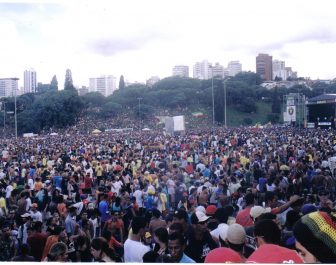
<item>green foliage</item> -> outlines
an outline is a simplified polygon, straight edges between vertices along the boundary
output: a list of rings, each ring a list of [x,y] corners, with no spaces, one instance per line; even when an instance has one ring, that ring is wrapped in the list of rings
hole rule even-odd
[[[64,86],[64,90],[72,90],[76,91],[75,87],[74,87],[72,78],[72,74],[70,69],[68,69],[66,70],[65,81]]]
[[[254,121],[250,118],[248,117],[243,119],[243,124],[246,125],[251,125],[253,122]]]
[[[248,86],[252,86],[259,85],[262,83],[262,79],[261,79],[260,75],[252,72],[242,72],[240,73],[239,73],[230,79],[230,80],[235,81],[239,81],[244,82]]]
[[[54,75],[51,81],[50,85],[50,89],[53,90],[58,90],[58,83],[56,75]]]
[[[280,119],[279,114],[274,113],[271,113],[267,114],[267,117],[268,121],[274,124],[274,123],[278,123]]]
[[[104,117],[109,117],[114,116],[121,112],[122,110],[122,106],[120,104],[116,103],[110,101],[110,102],[105,103],[102,107],[101,111],[101,115]]]
[[[83,99],[83,103],[88,107],[91,106],[96,107],[101,106],[105,103],[106,99],[101,93],[97,92],[91,92],[86,94],[81,98]]]
[[[123,90],[125,87],[124,77],[122,74],[120,77],[119,83],[119,87],[117,87],[121,90]]]

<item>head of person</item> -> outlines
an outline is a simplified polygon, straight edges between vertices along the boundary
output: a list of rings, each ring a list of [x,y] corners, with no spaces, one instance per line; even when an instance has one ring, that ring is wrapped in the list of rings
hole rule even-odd
[[[158,258],[159,258],[159,254],[156,252],[152,250],[151,250],[144,254],[144,255],[142,259],[143,259],[143,263],[156,263]]]
[[[173,219],[173,223],[180,223],[183,227],[184,231],[185,231],[188,225],[188,219],[189,219],[187,211],[183,209],[177,209],[179,210],[175,211]]]
[[[295,244],[298,251],[303,259],[307,263],[334,263],[336,260],[336,243],[335,239],[336,235],[336,213],[331,213],[316,211],[305,215],[301,217],[299,221],[294,225],[293,232],[296,240]]]
[[[271,244],[280,245],[281,235],[281,231],[277,224],[272,220],[268,219],[264,219],[255,223],[254,230],[254,237],[255,235],[257,245],[260,246],[263,244]]]
[[[145,229],[147,225],[147,222],[145,218],[141,216],[137,216],[133,218],[131,226],[132,228],[132,233],[135,235],[144,236],[145,232]]]
[[[160,218],[161,214],[161,212],[157,209],[153,209],[152,212],[153,217],[158,218]]]
[[[174,232],[179,233],[183,234],[184,232],[183,225],[181,223],[175,222],[176,223],[172,223],[169,228],[169,234],[176,233]]]
[[[218,208],[215,213],[214,218],[216,218],[219,223],[227,223],[229,216],[229,214],[225,208]]]
[[[86,236],[81,235],[79,236],[78,236],[76,241],[77,249],[80,251],[86,251],[91,249],[89,249],[90,245],[90,242],[88,237]]]
[[[154,232],[154,238],[155,242],[160,243],[162,243],[166,245],[168,244],[168,232],[166,228],[160,227],[161,228],[157,228]]]
[[[179,262],[181,259],[183,255],[186,245],[185,239],[183,235],[184,234],[173,233],[169,235],[168,242],[168,250],[170,254],[173,261],[174,262]]]
[[[244,198],[245,204],[246,206],[250,206],[254,205],[255,201],[255,197],[253,193],[247,193]]]
[[[58,242],[54,244],[53,244],[49,251],[48,256],[48,261],[57,262],[63,262],[67,261],[68,257],[68,249],[66,244],[62,242]]]
[[[246,238],[246,233],[244,227],[239,224],[235,223],[228,226],[226,237],[226,242],[229,247],[230,248],[237,252],[242,252],[245,244]]]
[[[206,232],[207,228],[207,224],[210,217],[205,214],[205,213],[199,211],[195,211],[191,216],[191,222],[196,238],[201,236]]]
[[[267,206],[268,207],[275,208],[277,205],[277,197],[275,193],[271,191],[267,191],[265,194],[265,202]]]
[[[108,243],[106,239],[102,237],[96,237],[98,238],[94,238],[91,242],[91,253],[93,257],[97,260],[101,260],[105,257],[104,256],[110,257],[112,259],[114,259],[113,250],[111,249],[110,248]]]

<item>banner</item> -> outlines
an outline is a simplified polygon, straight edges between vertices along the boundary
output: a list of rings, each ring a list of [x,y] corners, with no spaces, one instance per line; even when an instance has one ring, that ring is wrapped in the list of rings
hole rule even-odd
[[[284,120],[285,122],[289,122],[296,121],[296,106],[288,106],[287,105],[286,110],[284,113]]]
[[[175,116],[173,117],[174,125],[174,131],[184,131],[185,129],[185,127],[184,116]]]

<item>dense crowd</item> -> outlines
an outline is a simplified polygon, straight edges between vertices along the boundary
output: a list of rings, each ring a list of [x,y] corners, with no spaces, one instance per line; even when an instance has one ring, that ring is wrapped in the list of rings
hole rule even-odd
[[[299,263],[336,262],[336,218],[335,207],[334,158],[336,151],[335,131],[276,127],[263,128],[195,129],[173,135],[169,135],[158,130],[147,131],[107,132],[95,135],[80,132],[76,126],[59,135],[42,134],[33,138],[9,138],[0,140],[1,167],[0,172],[0,246],[0,261],[149,262],[215,263],[219,262],[246,263]]]

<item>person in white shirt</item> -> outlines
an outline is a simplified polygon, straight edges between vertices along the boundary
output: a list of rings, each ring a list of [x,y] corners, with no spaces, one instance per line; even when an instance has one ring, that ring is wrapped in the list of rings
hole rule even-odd
[[[146,246],[142,243],[141,242],[141,238],[144,236],[147,223],[145,218],[140,216],[138,216],[133,218],[131,226],[132,230],[131,234],[130,232],[129,238],[125,241],[124,248],[124,262],[127,262],[142,263],[144,254],[150,251],[150,247]]]
[[[42,215],[40,211],[38,211],[38,205],[35,203],[34,202],[31,206],[30,215],[32,219],[33,222],[40,221],[38,222],[43,222],[42,217]]]

